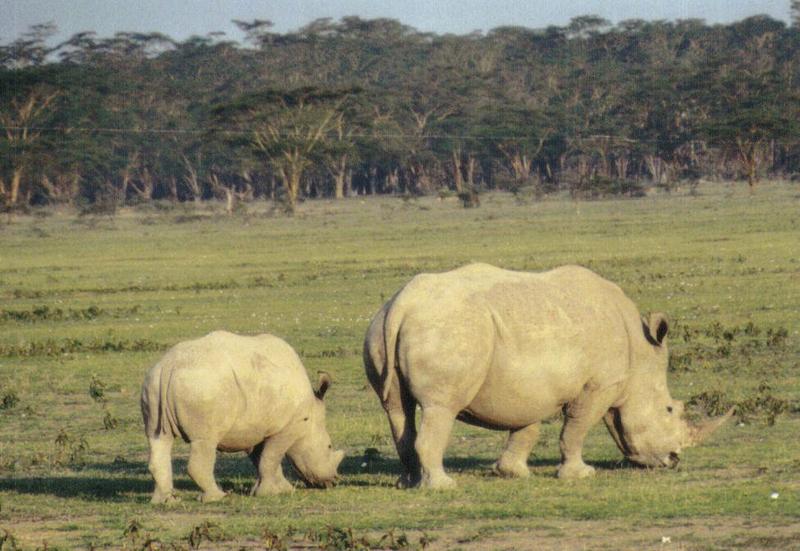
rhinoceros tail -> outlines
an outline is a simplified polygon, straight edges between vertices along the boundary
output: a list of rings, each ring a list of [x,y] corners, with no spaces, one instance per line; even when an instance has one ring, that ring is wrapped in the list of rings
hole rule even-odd
[[[151,369],[147,374],[142,386],[140,403],[144,424],[145,433],[149,438],[160,434],[161,427],[162,407],[161,403],[162,401],[160,380],[163,367],[157,366]],[[158,368],[158,380],[156,380],[156,373],[153,372]]]
[[[385,364],[383,367],[383,377],[381,397],[382,401],[386,402],[396,374],[397,364],[397,355],[396,353],[398,336],[402,319],[402,316],[393,301],[387,310],[384,321],[383,328],[383,332],[385,356]]]
[[[162,362],[158,367],[157,377],[146,379],[142,392],[142,408],[145,419],[145,432],[150,437],[156,437],[170,433],[175,434],[173,428],[175,424],[174,419],[170,419],[169,395],[168,391],[171,377],[173,371],[169,362]]]

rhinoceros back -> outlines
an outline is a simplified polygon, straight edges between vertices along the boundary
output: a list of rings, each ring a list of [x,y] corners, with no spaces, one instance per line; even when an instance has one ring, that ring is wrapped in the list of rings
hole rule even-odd
[[[542,273],[513,272],[482,264],[475,264],[441,274],[423,274],[412,279],[384,309],[385,371],[381,397],[386,401],[390,383],[400,371],[404,380],[420,392],[442,402],[460,402],[461,398],[449,399],[448,393],[473,397],[476,417],[484,407],[497,410],[497,402],[529,402],[526,395],[514,401],[508,390],[520,393],[536,388],[536,394],[552,396],[534,416],[542,416],[587,384],[607,385],[616,383],[626,376],[629,332],[625,327],[639,323],[637,310],[618,287],[584,268],[569,266]],[[396,361],[401,350],[405,350],[405,361]],[[515,415],[509,415],[510,419],[501,423],[516,424]],[[527,377],[531,384],[515,384]]]
[[[227,448],[247,447],[249,440],[258,442],[268,433],[279,430],[289,421],[298,407],[314,395],[305,370],[293,349],[281,339],[270,335],[244,336],[218,331],[201,338],[176,345],[148,372],[142,391],[142,407],[147,433],[151,435],[169,432],[188,440],[213,432]]]

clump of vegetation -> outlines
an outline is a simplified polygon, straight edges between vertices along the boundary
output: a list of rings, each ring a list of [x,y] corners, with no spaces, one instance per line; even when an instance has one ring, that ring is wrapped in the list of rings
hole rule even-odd
[[[728,411],[733,404],[724,393],[718,390],[712,390],[710,391],[704,391],[691,397],[687,402],[687,405],[701,409],[707,416],[716,416],[721,415]]]
[[[464,208],[476,208],[480,206],[480,196],[476,190],[472,189],[473,190],[466,190],[458,193],[458,197],[462,204]]]
[[[691,371],[693,362],[698,361],[719,361],[715,369],[722,371],[738,370],[742,360],[748,365],[752,364],[755,357],[759,355],[781,353],[788,346],[789,332],[785,327],[769,328],[765,331],[750,321],[743,326],[724,326],[717,320],[704,327],[696,328],[683,325],[675,330],[687,348],[676,347],[671,354],[669,362],[669,371],[677,373]]]
[[[789,411],[789,404],[787,400],[774,396],[770,385],[763,381],[759,386],[756,393],[737,403],[737,411],[742,421],[748,420],[752,417],[764,417],[768,426],[775,425],[777,415],[778,416]]]
[[[0,310],[0,321],[26,322],[31,323],[50,321],[90,321],[102,317],[109,317],[118,318],[138,314],[141,307],[137,305],[130,308],[123,308],[110,311],[102,309],[94,305],[80,309],[71,309],[52,308],[47,305],[40,305],[27,310]]]
[[[763,419],[768,426],[774,425],[778,416],[789,411],[789,401],[774,395],[770,385],[763,381],[755,392],[738,401],[731,400],[726,394],[719,390],[705,391],[691,397],[686,404],[690,406],[700,408],[706,415],[713,416],[722,415],[735,405],[737,415],[741,422],[748,422],[754,419]]]
[[[2,529],[0,532],[0,551],[16,551],[19,549],[16,538],[10,531],[6,529]]]
[[[145,352],[166,350],[167,346],[147,339],[128,340],[124,339],[115,340],[109,339],[105,340],[97,339],[86,341],[73,338],[69,338],[59,341],[51,339],[19,344],[0,345],[0,357],[55,357],[69,354],[91,352],[95,353],[114,352]]]
[[[294,529],[290,528],[282,535],[267,528],[262,532],[262,541],[266,549],[280,551],[297,548],[316,549],[322,551],[359,551],[382,550],[411,551],[421,551],[427,548],[433,540],[426,534],[421,535],[415,543],[405,533],[395,534],[392,529],[376,540],[372,539],[365,535],[359,535],[350,527],[342,528],[329,525],[323,529],[316,531],[309,531],[299,537]]]
[[[0,410],[9,410],[13,409],[17,406],[19,402],[19,398],[15,390],[10,389],[3,392],[0,398]]]
[[[112,430],[118,426],[118,420],[113,416],[108,407],[108,401],[105,394],[107,385],[95,375],[93,375],[89,387],[89,395],[95,402],[101,404],[104,412],[103,421],[103,427],[107,430]]]
[[[211,543],[219,541],[223,538],[223,532],[219,526],[209,521],[203,521],[201,524],[194,526],[187,537],[187,541],[190,549],[199,549],[203,541],[207,541]]]
[[[89,451],[89,445],[84,436],[77,438],[70,434],[62,427],[59,432],[54,441],[55,445],[55,452],[51,461],[53,465],[62,466],[71,466],[80,464],[84,462],[86,453]]]
[[[261,540],[265,550],[270,551],[287,551],[289,547],[287,541],[294,532],[290,529],[284,537],[268,528],[265,528],[262,532]]]
[[[96,402],[100,403],[105,404],[107,400],[105,396],[106,384],[102,381],[95,375],[92,375],[91,381],[89,387],[89,394],[92,399]]]

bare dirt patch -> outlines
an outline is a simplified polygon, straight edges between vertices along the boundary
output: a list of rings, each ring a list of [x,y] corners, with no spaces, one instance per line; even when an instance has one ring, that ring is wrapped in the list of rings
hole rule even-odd
[[[617,521],[550,521],[529,529],[518,529],[495,532],[490,529],[479,529],[470,534],[439,534],[429,550],[458,549],[479,551],[490,550],[523,550],[624,549],[695,550],[732,549],[736,548],[752,550],[800,549],[800,522],[787,519],[783,522],[767,523],[762,520],[709,518],[705,519],[664,521],[634,525]]]

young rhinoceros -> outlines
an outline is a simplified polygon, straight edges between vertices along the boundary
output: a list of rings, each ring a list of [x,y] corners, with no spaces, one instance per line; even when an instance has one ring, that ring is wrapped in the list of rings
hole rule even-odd
[[[287,455],[300,476],[311,486],[329,486],[337,475],[337,468],[344,455],[342,451],[334,451],[325,424],[325,406],[322,400],[330,384],[328,374],[321,374],[319,390],[314,392],[299,357],[287,343],[273,335],[243,336],[217,331],[198,339],[177,344],[146,374],[142,390],[141,407],[150,449],[149,469],[155,481],[152,503],[161,503],[173,500],[171,450],[174,439],[178,435],[191,444],[188,473],[203,491],[202,501],[215,501],[225,496],[213,477],[217,451],[246,451],[258,470],[258,478],[250,494],[261,495],[290,491],[292,487],[284,477],[281,466],[282,458]]]
[[[454,483],[442,469],[443,454],[455,419],[487,428],[511,432],[506,447],[494,469],[505,476],[528,476],[527,459],[537,438],[541,421],[563,410],[564,423],[560,439],[562,461],[557,476],[576,479],[593,474],[594,469],[582,461],[582,444],[590,428],[602,418],[624,456],[643,466],[674,466],[682,449],[704,439],[733,413],[701,426],[691,426],[682,418],[683,404],[672,399],[667,388],[667,321],[658,313],[643,321],[634,305],[617,286],[584,268],[568,266],[541,273],[510,272],[481,263],[444,273],[418,275],[385,304],[372,320],[364,343],[364,360],[367,376],[386,410],[403,470],[398,486],[451,487]],[[422,418],[418,435],[414,419],[417,403],[421,408]]]

